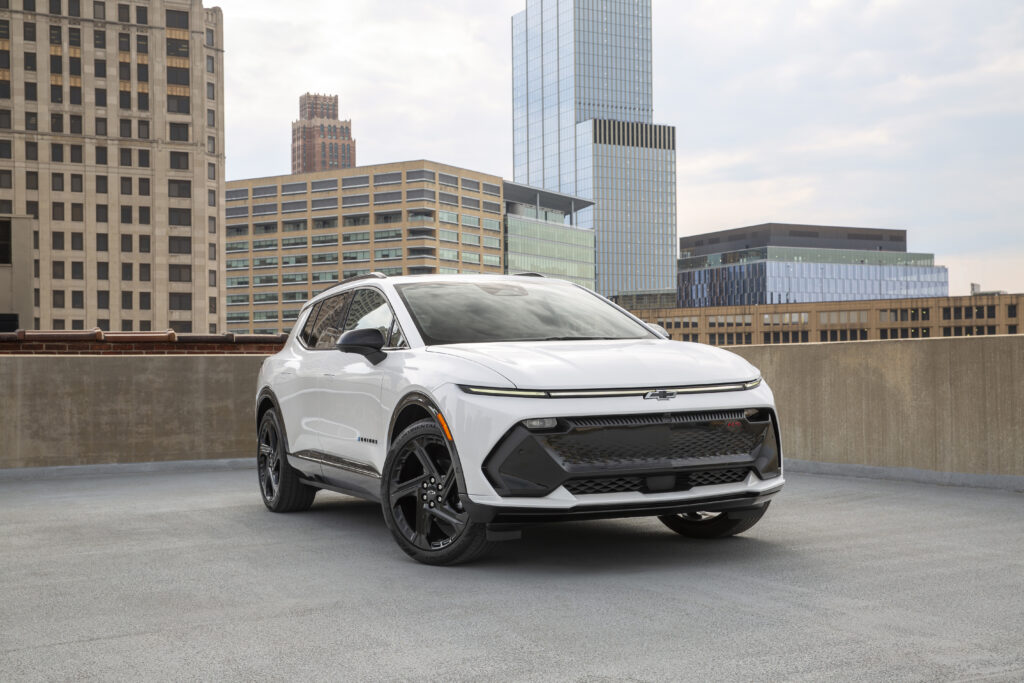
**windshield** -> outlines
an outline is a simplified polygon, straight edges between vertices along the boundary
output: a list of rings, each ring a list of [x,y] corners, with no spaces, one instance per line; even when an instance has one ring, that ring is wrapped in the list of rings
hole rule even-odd
[[[573,285],[525,280],[521,282],[498,281],[490,282],[427,282],[402,284],[396,286],[426,345],[484,342],[557,340],[657,338],[652,332],[599,297]]]

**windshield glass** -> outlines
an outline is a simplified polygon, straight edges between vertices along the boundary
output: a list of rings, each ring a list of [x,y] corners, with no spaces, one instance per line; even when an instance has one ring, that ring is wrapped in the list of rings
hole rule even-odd
[[[396,286],[426,345],[484,342],[554,340],[657,338],[649,330],[595,295],[569,284],[530,281],[524,278],[523,282],[496,281],[492,282],[429,282],[401,284]]]

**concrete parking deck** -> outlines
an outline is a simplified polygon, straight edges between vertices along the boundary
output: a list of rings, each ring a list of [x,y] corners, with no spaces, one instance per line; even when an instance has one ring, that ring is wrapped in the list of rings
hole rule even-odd
[[[0,681],[71,679],[184,680],[802,680],[1024,680],[1024,495],[1008,492],[790,473],[788,487],[762,522],[745,536],[720,542],[699,542],[678,538],[652,519],[572,523],[529,530],[521,542],[504,544],[488,560],[466,567],[434,568],[414,564],[393,544],[376,506],[333,494],[321,494],[312,512],[289,515],[271,515],[259,500],[253,469],[139,472],[83,469],[54,478],[0,479]]]

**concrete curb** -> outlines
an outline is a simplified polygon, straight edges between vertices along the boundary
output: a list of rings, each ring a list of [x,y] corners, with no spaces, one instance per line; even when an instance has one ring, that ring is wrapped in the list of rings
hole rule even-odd
[[[1024,476],[1004,475],[972,474],[892,467],[872,466],[854,464],[828,463],[785,458],[785,469],[792,472],[801,473],[913,482],[938,485],[995,489],[1017,492],[1024,492]]]
[[[255,469],[255,458],[231,458],[230,459],[188,460],[134,463],[120,463],[68,466],[14,468],[0,469],[0,481],[59,479],[100,476],[122,475],[173,472],[217,471],[221,470]]]

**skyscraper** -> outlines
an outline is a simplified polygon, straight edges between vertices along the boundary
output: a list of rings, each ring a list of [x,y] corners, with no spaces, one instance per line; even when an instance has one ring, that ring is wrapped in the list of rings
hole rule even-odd
[[[32,294],[31,317],[25,307],[17,324],[22,328],[140,331],[160,329],[202,333],[222,331],[221,291],[218,262],[222,239],[224,176],[223,24],[220,8],[204,9],[201,0],[155,0],[133,4],[104,1],[52,0],[35,2],[0,3],[0,231],[29,231],[31,235],[15,234],[12,243],[30,243],[29,262],[13,262],[14,269],[29,268]]]
[[[356,164],[356,144],[352,137],[351,120],[339,120],[338,115],[338,96],[305,93],[300,98],[300,118],[292,123],[292,142],[291,149],[293,174],[327,170],[339,168],[353,168]]]
[[[595,205],[579,211],[579,225],[595,230],[597,290],[602,294],[674,288],[676,256],[675,127],[652,123],[651,0],[527,0],[527,8],[512,17],[514,181],[592,200]]]

